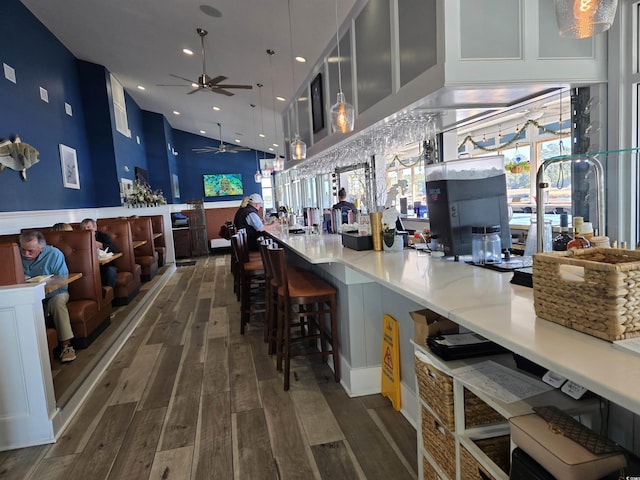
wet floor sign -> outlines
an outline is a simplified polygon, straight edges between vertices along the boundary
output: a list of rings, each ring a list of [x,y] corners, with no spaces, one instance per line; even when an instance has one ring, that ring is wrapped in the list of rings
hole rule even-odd
[[[400,381],[399,346],[398,337],[398,323],[394,318],[386,313],[383,318],[382,359],[381,390],[382,395],[390,399],[395,410],[399,411],[401,406]]]

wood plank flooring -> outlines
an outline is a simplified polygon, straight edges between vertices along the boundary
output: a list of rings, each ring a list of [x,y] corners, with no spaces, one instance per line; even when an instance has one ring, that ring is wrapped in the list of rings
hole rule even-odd
[[[196,266],[179,266],[56,444],[0,452],[0,479],[65,480],[161,479],[165,480],[246,479],[417,479],[416,432],[401,414],[393,410],[388,400],[378,395],[350,399],[325,365],[304,361],[292,361],[291,389],[284,393],[282,379],[262,340],[263,329],[260,319],[252,319],[244,336],[239,333],[239,306],[232,289],[228,255],[197,258]]]

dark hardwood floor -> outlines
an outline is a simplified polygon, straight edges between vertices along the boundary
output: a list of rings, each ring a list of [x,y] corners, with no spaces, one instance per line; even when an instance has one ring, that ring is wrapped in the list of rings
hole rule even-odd
[[[239,334],[239,306],[233,294],[228,255],[197,258],[196,266],[179,266],[56,444],[0,452],[0,479],[68,480],[101,479],[198,479],[417,479],[416,431],[380,394],[349,399],[326,365],[304,361],[293,362],[291,389],[283,392],[282,379],[262,340],[262,322],[253,320],[244,336]]]

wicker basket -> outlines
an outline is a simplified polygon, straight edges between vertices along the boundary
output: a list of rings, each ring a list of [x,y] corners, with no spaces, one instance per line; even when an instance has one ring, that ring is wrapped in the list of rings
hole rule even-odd
[[[455,443],[455,437],[424,407],[422,407],[422,436],[424,449],[425,449],[449,479],[454,479],[456,472]]]
[[[454,428],[454,408],[453,381],[452,377],[442,372],[430,364],[422,361],[414,356],[416,373],[420,398],[434,411],[438,418],[445,426],[451,430]]]
[[[509,435],[479,440],[474,442],[487,456],[498,467],[508,475],[510,468],[510,439]],[[460,469],[461,473],[460,478],[466,480],[483,480],[487,478],[495,479],[489,473],[465,447],[461,444],[460,451]]]
[[[422,361],[415,357],[416,373],[420,398],[428,405],[445,427],[451,430],[455,429],[454,409],[453,378],[430,364]],[[469,427],[504,422],[504,418],[478,397],[471,392],[465,389],[464,401],[465,409],[465,425]]]
[[[534,303],[536,315],[542,318],[597,337],[611,341],[640,336],[640,251],[606,248],[591,248],[549,253],[534,254],[533,264]]]
[[[426,480],[443,480],[438,474],[436,470],[429,462],[426,457],[423,457],[423,479]]]

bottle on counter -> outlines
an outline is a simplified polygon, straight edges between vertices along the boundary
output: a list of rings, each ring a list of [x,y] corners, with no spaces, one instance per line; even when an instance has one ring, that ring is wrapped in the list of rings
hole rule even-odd
[[[560,216],[560,231],[553,239],[552,245],[553,251],[566,251],[568,243],[574,238],[569,234],[568,219],[568,214],[563,212]]]
[[[577,233],[577,229],[571,242],[570,240],[567,245],[567,250],[572,249],[579,249],[588,248],[591,246],[589,240],[582,235]]]

